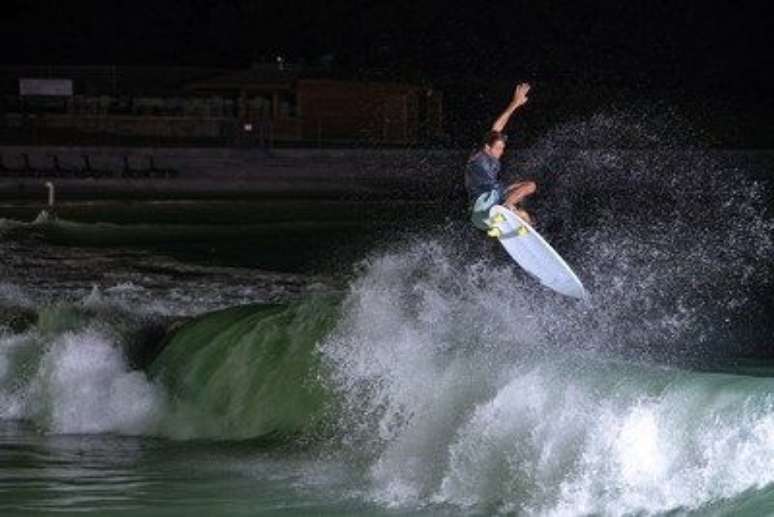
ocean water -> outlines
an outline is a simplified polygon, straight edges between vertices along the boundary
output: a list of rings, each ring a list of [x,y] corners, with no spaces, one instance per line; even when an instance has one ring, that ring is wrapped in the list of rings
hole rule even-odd
[[[472,231],[451,204],[299,201],[64,203],[57,219],[38,215],[40,207],[5,203],[0,214],[0,515],[83,514],[122,515],[774,515],[774,363],[772,359],[772,225],[770,185],[738,165],[699,151],[690,159],[670,153],[566,152],[567,136],[607,130],[604,120],[556,132],[522,153],[542,187],[532,206],[542,232],[577,270],[593,296],[587,305],[555,295],[518,271],[491,242]]]

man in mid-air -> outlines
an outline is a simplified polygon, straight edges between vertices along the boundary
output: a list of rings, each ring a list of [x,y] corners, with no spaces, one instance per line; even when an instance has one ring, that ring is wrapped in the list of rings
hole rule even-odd
[[[532,225],[531,216],[518,204],[536,191],[536,184],[532,181],[519,181],[504,187],[499,180],[500,161],[506,146],[507,136],[502,132],[515,110],[526,103],[530,85],[526,83],[517,84],[512,101],[506,109],[497,119],[484,137],[483,146],[469,158],[466,169],[465,182],[472,208],[471,220],[476,227],[485,230],[489,229],[486,223],[491,206],[501,204]]]

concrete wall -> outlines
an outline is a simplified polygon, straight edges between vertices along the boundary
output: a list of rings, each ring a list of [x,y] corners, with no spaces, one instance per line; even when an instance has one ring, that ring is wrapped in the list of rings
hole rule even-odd
[[[434,199],[462,190],[464,165],[469,151],[430,150],[306,149],[275,150],[271,154],[259,149],[205,148],[0,146],[2,161],[0,168],[0,196],[6,198],[38,196],[44,181],[53,180],[66,192],[85,197],[130,195],[171,197],[192,195],[203,196],[233,195],[386,196],[405,198]],[[774,181],[774,151],[718,150],[685,150],[687,159],[691,153],[709,154],[716,157],[730,158],[733,165],[753,172],[756,178],[766,181]],[[624,154],[651,154],[663,151],[645,150],[567,149],[565,158],[572,159],[582,152],[584,159],[603,163],[606,157]],[[519,153],[508,162],[516,171],[529,170],[530,164],[518,162]],[[102,173],[86,174],[84,156],[88,157],[91,168]],[[55,171],[55,156],[62,172]],[[31,170],[25,170],[25,153]],[[151,171],[151,158],[156,169]],[[664,150],[672,155],[677,151]]]
[[[0,196],[7,198],[36,196],[44,181],[54,181],[62,192],[85,197],[94,196],[104,197],[130,195],[169,196],[204,195],[256,195],[269,194],[327,196],[384,195],[410,198],[428,196],[427,192],[457,182],[465,154],[445,151],[387,150],[328,150],[306,149],[278,150],[270,154],[258,149],[209,148],[65,147],[0,146],[3,161],[0,170]],[[86,156],[93,172],[85,170]],[[151,170],[151,158],[155,169]]]

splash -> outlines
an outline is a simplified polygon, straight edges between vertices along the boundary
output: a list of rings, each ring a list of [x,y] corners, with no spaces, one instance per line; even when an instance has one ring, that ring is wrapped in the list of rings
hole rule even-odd
[[[588,322],[588,309],[536,291],[510,267],[462,261],[440,243],[422,243],[369,260],[342,307],[342,319],[321,345],[331,389],[341,406],[339,444],[368,465],[369,499],[400,508],[431,504],[451,504],[476,511],[519,512],[550,515],[654,513],[697,508],[749,491],[763,490],[774,481],[771,425],[774,415],[773,380],[696,372],[607,356],[608,349],[592,346],[609,335]],[[661,325],[671,328],[673,316],[667,309],[661,315]]]
[[[0,383],[1,418],[30,420],[46,432],[72,434],[116,432],[126,434],[145,434],[151,431],[164,411],[164,397],[161,391],[148,380],[142,372],[131,369],[120,347],[112,337],[93,328],[77,332],[65,332],[48,342],[35,332],[3,338]]]
[[[202,277],[203,270],[139,253],[130,257],[131,267],[114,275],[124,256],[110,262],[111,287],[94,289],[82,279],[93,276],[90,260],[103,259],[104,252],[75,251],[57,273],[64,281],[50,289],[34,283],[24,256],[16,257],[16,281],[0,283],[0,304],[22,315],[19,325],[0,328],[0,417],[28,419],[48,433],[122,433],[225,440],[265,439],[269,446],[313,445],[321,456],[340,456],[363,480],[365,498],[388,506],[547,515],[636,514],[701,511],[749,501],[770,501],[774,482],[774,385],[766,367],[758,378],[709,372],[707,367],[751,351],[770,333],[772,221],[766,210],[768,185],[749,178],[733,157],[675,145],[648,148],[672,136],[601,115],[589,121],[560,127],[523,153],[526,173],[541,180],[541,205],[534,208],[542,231],[592,288],[592,306],[560,298],[521,274],[513,264],[479,252],[452,236],[399,245],[392,242],[359,265],[344,300],[314,298],[282,305],[234,307],[208,314],[200,313],[262,299],[247,287],[232,288],[246,276],[223,269],[199,283],[180,286],[176,277]],[[145,332],[160,316],[197,316],[177,329],[146,373],[136,347],[155,355],[162,336]],[[88,233],[90,228],[64,221],[26,225],[0,220],[1,234],[27,238],[46,231]],[[134,271],[139,261],[155,274],[152,281]],[[616,147],[600,148],[616,133]],[[102,225],[96,232],[104,236],[115,229]],[[250,278],[273,286],[277,279]]]

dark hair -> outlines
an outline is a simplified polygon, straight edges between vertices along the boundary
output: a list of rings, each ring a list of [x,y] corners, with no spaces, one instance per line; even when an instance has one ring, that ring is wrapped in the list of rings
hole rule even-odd
[[[502,141],[504,144],[507,143],[508,138],[507,135],[499,131],[491,130],[485,134],[483,140],[483,144],[487,145],[491,147],[498,141]]]

